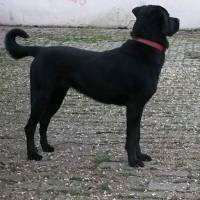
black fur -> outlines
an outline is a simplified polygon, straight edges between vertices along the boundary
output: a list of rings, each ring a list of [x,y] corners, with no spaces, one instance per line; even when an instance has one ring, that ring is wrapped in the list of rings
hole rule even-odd
[[[7,33],[5,42],[7,50],[11,56],[17,59],[27,56],[33,56],[34,59],[31,65],[30,75],[31,89],[31,114],[25,129],[27,144],[27,149],[28,159],[41,160],[42,156],[38,154],[34,141],[34,135],[37,123],[40,124],[41,145],[44,152],[54,152],[54,148],[48,144],[47,137],[47,128],[51,118],[59,108],[70,86],[78,91],[98,101],[105,103],[126,106],[127,110],[127,131],[126,148],[128,155],[129,165],[135,167],[144,165],[142,161],[150,161],[151,157],[145,154],[141,153],[139,142],[140,138],[140,123],[144,106],[156,91],[159,76],[165,57],[165,53],[156,49],[141,43],[134,40],[128,40],[120,47],[112,50],[101,52],[88,51],[76,48],[59,46],[53,47],[35,47],[21,46],[14,41],[17,36],[27,38],[28,36],[22,29],[14,29]],[[168,13],[163,7],[150,5],[136,8],[132,12],[138,17],[131,33],[132,37],[138,37],[148,39],[159,43],[167,49],[168,45],[166,36],[172,35],[178,31],[179,27],[179,23],[178,19],[169,17]]]

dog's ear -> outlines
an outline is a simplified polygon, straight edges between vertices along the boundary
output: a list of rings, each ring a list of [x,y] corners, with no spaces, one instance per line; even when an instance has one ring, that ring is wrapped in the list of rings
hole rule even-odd
[[[162,28],[162,32],[164,35],[168,35],[169,31],[169,17],[167,13],[166,12],[162,12],[163,16]]]
[[[141,7],[137,7],[133,9],[132,12],[135,16],[137,18],[141,9]]]

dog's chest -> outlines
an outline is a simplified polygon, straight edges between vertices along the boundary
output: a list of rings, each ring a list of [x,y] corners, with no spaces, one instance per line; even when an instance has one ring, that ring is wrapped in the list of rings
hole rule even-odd
[[[96,100],[104,103],[122,105],[126,105],[130,101],[134,101],[138,99],[143,99],[144,101],[150,99],[155,92],[157,88],[158,79],[158,75],[154,72],[147,70],[137,72],[129,71],[118,71],[114,71],[109,73],[91,72],[89,73],[77,74],[76,78],[73,79],[73,83],[72,87],[73,87],[78,91]]]

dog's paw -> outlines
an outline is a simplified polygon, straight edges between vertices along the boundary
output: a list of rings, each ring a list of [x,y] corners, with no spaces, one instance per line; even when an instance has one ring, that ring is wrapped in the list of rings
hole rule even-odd
[[[43,152],[54,152],[54,147],[48,144],[44,145],[41,145],[42,147]]]
[[[142,161],[147,161],[148,162],[152,160],[152,159],[149,155],[141,153],[137,155],[137,158]]]
[[[42,156],[40,155],[36,152],[32,152],[28,153],[28,159],[30,160],[34,160],[38,161],[42,160]]]
[[[136,159],[137,160],[132,160],[130,161],[129,159],[129,166],[133,167],[137,167],[135,168],[140,167],[144,167],[144,163],[140,160]]]

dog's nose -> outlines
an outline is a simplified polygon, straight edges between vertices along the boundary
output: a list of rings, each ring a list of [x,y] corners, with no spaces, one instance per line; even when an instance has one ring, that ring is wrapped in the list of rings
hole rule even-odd
[[[180,24],[180,19],[176,18],[175,18],[178,24]]]
[[[177,29],[178,31],[180,27],[180,20],[177,18],[175,18]]]
[[[175,30],[176,28],[176,32],[179,30],[180,26],[180,20],[177,18],[173,18],[172,16],[171,20],[172,18],[172,22],[174,25]]]

